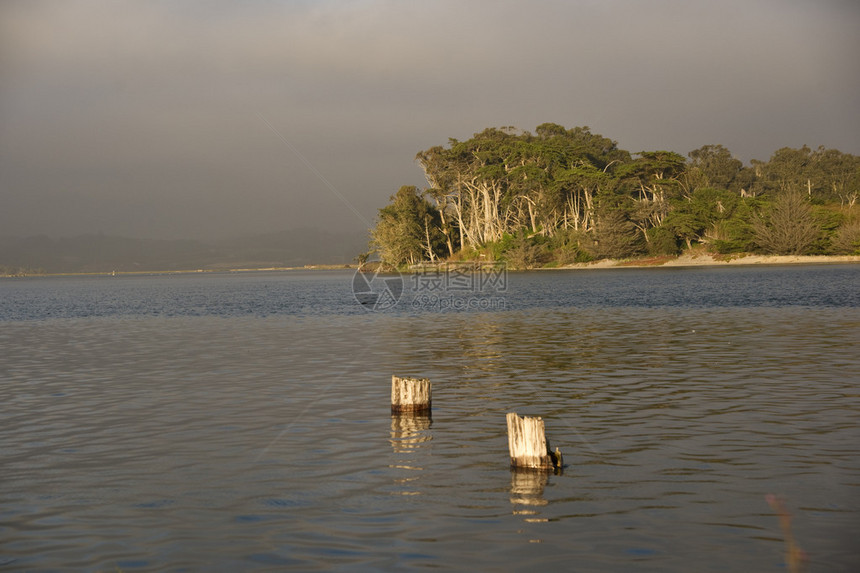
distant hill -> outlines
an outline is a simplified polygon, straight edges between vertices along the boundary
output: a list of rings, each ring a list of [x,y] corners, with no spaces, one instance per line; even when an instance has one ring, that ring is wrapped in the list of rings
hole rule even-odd
[[[325,265],[347,264],[367,248],[367,233],[363,231],[338,233],[315,229],[300,229],[273,233],[243,236],[232,239],[216,241],[142,239],[95,234],[58,238],[43,236],[21,237],[0,237],[0,269],[23,269],[38,270],[49,273],[176,270],[243,268],[288,267],[316,264]]]

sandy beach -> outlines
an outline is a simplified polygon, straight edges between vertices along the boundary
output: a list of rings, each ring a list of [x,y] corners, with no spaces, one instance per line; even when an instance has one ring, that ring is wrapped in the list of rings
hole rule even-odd
[[[797,264],[835,264],[860,263],[860,256],[856,255],[829,256],[773,255],[765,255],[745,254],[734,256],[715,256],[709,253],[686,253],[677,257],[662,257],[631,260],[617,260],[607,259],[591,263],[579,263],[561,266],[555,268],[566,269],[623,268],[666,267],[715,266],[740,265],[774,265]]]

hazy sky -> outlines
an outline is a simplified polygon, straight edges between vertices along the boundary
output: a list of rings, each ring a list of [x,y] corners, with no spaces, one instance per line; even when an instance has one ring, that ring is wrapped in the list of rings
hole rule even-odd
[[[766,159],[778,148],[822,145],[860,156],[860,5],[854,0],[770,0],[382,1],[250,1],[3,0],[0,4],[0,235],[72,235],[96,231],[133,237],[204,238],[309,227],[345,230],[364,228],[401,184],[426,185],[413,156],[421,150],[492,127],[512,125],[529,131],[542,122],[589,127],[631,151],[667,149],[684,154],[705,144],[724,144],[741,160]]]

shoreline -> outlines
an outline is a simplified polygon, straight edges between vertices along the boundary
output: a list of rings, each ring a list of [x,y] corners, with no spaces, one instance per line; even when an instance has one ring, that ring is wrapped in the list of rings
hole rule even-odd
[[[843,264],[860,263],[860,255],[762,255],[750,254],[728,255],[715,255],[708,253],[686,253],[673,257],[655,257],[636,259],[607,259],[585,263],[573,263],[564,265],[523,269],[510,268],[509,270],[518,272],[537,271],[650,268],[676,267],[675,268],[722,266]],[[234,273],[278,272],[317,270],[329,271],[357,269],[359,265],[351,264],[334,265],[328,264],[288,267],[232,268],[172,270],[153,270],[40,273],[10,275],[2,274],[0,278],[50,277],[67,276],[115,276]],[[425,271],[439,269],[448,264],[481,264],[475,261],[447,261],[433,264],[426,262],[409,269],[413,271]]]
[[[133,276],[156,275],[201,274],[247,273],[262,272],[280,272],[310,270],[346,270],[358,268],[356,264],[321,264],[319,265],[311,265],[287,267],[261,267],[257,268],[251,267],[223,268],[190,269],[170,270],[98,271],[64,272],[30,273],[14,274],[0,274],[0,278],[17,278],[79,276]]]
[[[767,255],[745,254],[734,256],[715,256],[709,253],[685,253],[676,257],[665,257],[624,260],[608,259],[587,263],[578,263],[534,270],[556,270],[615,268],[642,268],[728,266],[815,264],[841,264],[860,263],[860,255]]]

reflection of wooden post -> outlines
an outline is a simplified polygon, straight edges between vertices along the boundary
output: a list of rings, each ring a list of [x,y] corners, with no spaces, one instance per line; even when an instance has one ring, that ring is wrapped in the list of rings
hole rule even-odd
[[[393,448],[396,453],[407,453],[415,450],[432,439],[429,431],[432,421],[431,417],[426,414],[406,414],[404,415],[392,415],[391,420],[391,443]]]
[[[511,412],[506,415],[511,466],[517,468],[550,469],[556,468],[560,470],[562,466],[561,452],[557,449],[552,452],[548,441],[545,437],[545,430],[544,421],[539,417],[519,417],[515,412]]]
[[[391,411],[396,414],[405,413],[426,413],[431,411],[431,385],[429,379],[423,378],[401,378],[397,376],[392,376],[391,403]]]
[[[510,501],[514,504],[536,506],[544,506],[549,503],[544,497],[544,491],[549,479],[547,472],[527,472],[511,471],[511,494]],[[534,512],[522,511],[520,513],[528,514]]]

